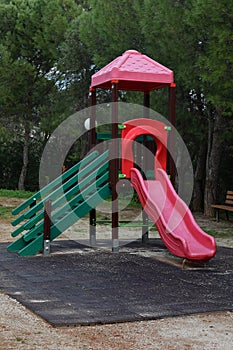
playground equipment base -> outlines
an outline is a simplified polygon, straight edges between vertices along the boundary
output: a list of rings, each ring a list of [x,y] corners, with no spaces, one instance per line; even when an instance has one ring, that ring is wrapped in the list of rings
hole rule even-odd
[[[209,312],[229,310],[233,310],[233,249],[219,247],[215,258],[205,263],[183,264],[182,259],[174,258],[164,247],[160,239],[152,239],[144,246],[139,242],[133,242],[124,248],[124,252],[117,254],[90,249],[72,240],[58,240],[53,242],[52,253],[48,258],[41,255],[30,257],[20,257],[16,254],[8,253],[6,249],[7,243],[0,243],[0,289],[4,291],[54,326],[61,326],[84,325],[144,320]],[[150,257],[149,252],[154,252]]]

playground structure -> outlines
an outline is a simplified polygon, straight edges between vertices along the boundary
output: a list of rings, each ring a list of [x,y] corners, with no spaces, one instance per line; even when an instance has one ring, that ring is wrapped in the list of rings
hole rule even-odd
[[[175,85],[172,71],[135,50],[129,50],[92,76],[92,83],[90,89],[91,114],[90,119],[90,149],[95,148],[97,142],[96,123],[96,89],[109,89],[112,93],[112,122],[111,143],[109,149],[102,153],[95,150],[91,151],[84,159],[54,180],[22,204],[13,210],[13,214],[17,215],[21,213],[12,223],[13,227],[22,223],[12,234],[13,237],[22,236],[8,246],[8,251],[15,252],[22,256],[33,255],[41,251],[48,254],[50,250],[50,242],[88,213],[90,217],[90,244],[95,246],[96,234],[96,206],[103,200],[112,195],[112,252],[119,252],[119,239],[118,234],[119,224],[117,191],[116,187],[121,178],[128,178],[136,191],[143,208],[143,241],[148,238],[147,215],[157,227],[163,242],[172,253],[180,257],[192,260],[208,260],[214,256],[216,251],[216,244],[214,238],[202,231],[195,221],[188,207],[175,191],[172,185],[175,175],[175,164],[167,153],[168,133],[169,132],[169,147],[175,147],[173,130],[169,131],[169,127],[162,122],[149,119],[150,92],[157,89],[168,88],[169,96],[169,102],[168,106],[170,123],[175,126]],[[127,121],[119,126],[118,119],[118,90],[127,90],[144,92],[144,115],[140,118]],[[147,180],[146,175],[136,168],[132,143],[140,136],[145,140],[152,140],[156,146],[153,162],[154,175],[152,180]],[[120,140],[122,153],[120,163],[118,153]],[[118,137],[120,126],[121,138]],[[170,180],[167,174],[167,169],[170,174]]]

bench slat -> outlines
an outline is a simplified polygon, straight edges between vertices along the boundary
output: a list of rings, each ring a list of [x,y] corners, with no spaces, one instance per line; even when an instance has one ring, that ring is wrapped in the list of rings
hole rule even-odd
[[[233,191],[228,190],[226,194],[225,204],[227,204],[228,205],[224,205],[218,204],[211,205],[212,208],[217,209],[216,212],[216,218],[219,223],[220,215],[220,210],[225,210],[227,218],[228,221],[229,219],[228,211],[229,212],[233,212]]]
[[[228,210],[229,211],[233,211],[233,206],[231,207],[232,206],[220,205],[211,205],[211,207],[218,209]]]

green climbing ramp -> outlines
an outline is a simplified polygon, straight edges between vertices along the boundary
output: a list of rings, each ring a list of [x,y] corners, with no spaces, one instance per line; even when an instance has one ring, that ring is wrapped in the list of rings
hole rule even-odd
[[[34,255],[43,250],[44,238],[44,208],[46,200],[51,200],[52,206],[50,236],[51,241],[57,237],[81,218],[83,217],[105,199],[106,199],[112,194],[109,185],[109,152],[107,151],[101,154],[97,151],[93,151],[81,161],[47,185],[40,191],[12,211],[13,215],[18,215],[16,219],[11,224],[18,227],[12,233],[12,237],[20,236],[16,241],[10,244],[7,248],[9,252],[16,252],[21,256],[29,256]]]

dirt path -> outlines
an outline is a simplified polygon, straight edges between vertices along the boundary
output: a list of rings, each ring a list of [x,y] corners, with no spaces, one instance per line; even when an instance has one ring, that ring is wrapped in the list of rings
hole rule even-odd
[[[84,327],[57,328],[53,328],[15,300],[7,296],[4,291],[0,291],[0,350],[17,349],[28,350],[47,349],[51,350],[56,349],[67,350],[71,349],[90,350],[149,350],[164,349],[171,350],[175,349],[184,350],[192,349],[199,350],[232,349],[233,339],[233,312],[222,312],[164,319],[131,323],[125,323]],[[213,220],[208,220],[200,214],[197,218],[200,225],[210,232],[217,232],[226,236],[217,238],[217,244],[229,247],[233,247],[233,223],[224,221],[217,223]],[[4,242],[12,240],[10,236],[12,228],[7,220],[0,222],[0,242]],[[65,233],[68,238],[72,230]],[[85,229],[85,222],[83,222],[83,229]]]

